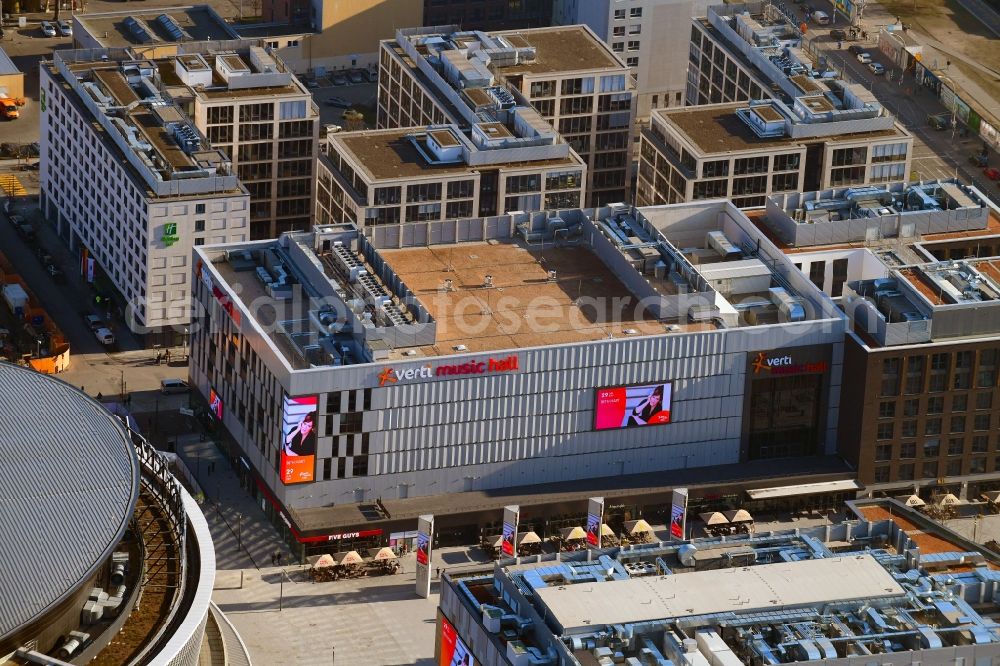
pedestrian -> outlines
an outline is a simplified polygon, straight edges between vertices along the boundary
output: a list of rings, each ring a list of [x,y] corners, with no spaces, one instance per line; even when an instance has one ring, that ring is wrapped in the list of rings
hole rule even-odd
[[[437,578],[440,579],[441,575],[441,568],[439,567],[437,567],[436,572]]]
[[[99,401],[102,401],[103,397],[102,393],[100,391],[95,398]]]
[[[168,365],[170,362],[170,352],[171,351],[167,350],[165,352],[165,360]]]
[[[281,566],[283,557],[283,555],[279,550],[277,553],[277,562],[278,566]]]
[[[85,386],[81,386],[81,389],[80,387],[81,392],[82,392],[86,393],[85,388]]]
[[[276,551],[271,554],[271,560],[272,566],[276,566],[277,556],[277,551]]]

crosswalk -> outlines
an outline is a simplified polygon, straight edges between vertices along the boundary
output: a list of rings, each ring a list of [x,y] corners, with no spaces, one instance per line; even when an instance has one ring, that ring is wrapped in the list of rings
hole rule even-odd
[[[0,174],[0,188],[2,188],[5,195],[10,196],[24,196],[27,192],[25,188],[16,175],[10,174]]]

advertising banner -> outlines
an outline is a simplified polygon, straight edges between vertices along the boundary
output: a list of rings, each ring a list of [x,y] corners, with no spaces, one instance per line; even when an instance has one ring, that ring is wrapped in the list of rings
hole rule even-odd
[[[663,383],[644,385],[602,388],[597,390],[595,404],[595,430],[613,429],[670,423],[671,415],[672,383]]]
[[[95,276],[95,259],[88,257],[86,259],[86,281],[93,284]]]
[[[434,515],[421,515],[418,519],[417,534],[416,557],[417,562],[416,569],[416,592],[419,597],[429,598],[431,577],[430,573],[433,549],[432,540],[434,525]]]
[[[454,626],[441,614],[440,656],[438,666],[475,666],[476,663],[469,649],[458,635]]]
[[[281,432],[282,437],[279,476],[284,485],[313,482],[315,477],[315,464],[318,397],[314,395],[296,397],[284,396]]]
[[[519,506],[514,505],[504,507],[501,549],[500,550],[500,556],[512,557],[516,557],[516,545],[519,517]]]
[[[221,398],[214,388],[210,388],[209,399],[209,411],[217,420],[222,420],[223,416],[223,403]]]
[[[680,540],[686,540],[686,519],[688,500],[688,490],[685,488],[679,488],[673,490],[671,508],[670,534],[673,539]]]
[[[595,547],[600,547],[601,543],[601,528],[603,523],[604,497],[589,498],[586,532],[586,537],[588,545]]]

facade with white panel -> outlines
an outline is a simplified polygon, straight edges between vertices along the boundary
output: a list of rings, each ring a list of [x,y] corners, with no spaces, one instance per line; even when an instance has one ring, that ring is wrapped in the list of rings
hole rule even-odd
[[[387,226],[366,237],[353,225],[331,225],[265,242],[195,248],[195,301],[204,314],[192,337],[191,379],[235,443],[244,468],[296,541],[307,544],[354,525],[340,511],[377,501],[392,512],[428,502],[452,502],[451,513],[462,513],[473,494],[568,483],[662,472],[661,489],[677,471],[763,461],[772,476],[790,459],[819,460],[836,454],[841,355],[845,318],[731,203],[718,202],[634,210],[624,206],[430,223],[418,234],[393,234]]]
[[[147,340],[177,345],[190,319],[190,252],[197,244],[245,241],[248,237],[249,195],[231,169],[231,162],[223,152],[203,146],[204,138],[181,112],[158,93],[156,65],[148,60],[135,60],[122,50],[60,51],[40,68],[41,106],[40,162],[41,206],[46,218],[53,221],[60,237],[79,255],[89,282],[102,273],[118,293],[133,330],[148,334]]]

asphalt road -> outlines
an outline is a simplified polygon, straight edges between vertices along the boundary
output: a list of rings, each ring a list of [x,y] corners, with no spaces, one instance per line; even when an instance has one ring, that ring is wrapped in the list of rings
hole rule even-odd
[[[902,73],[870,42],[842,42],[842,48],[837,49],[837,41],[830,39],[828,29],[819,34],[812,33],[811,46],[828,58],[831,64],[848,80],[862,85],[873,93],[876,97],[915,136],[911,175],[911,179],[933,179],[958,178],[977,187],[996,204],[1000,206],[1000,188],[984,176],[981,169],[970,164],[969,157],[982,149],[982,142],[974,136],[962,137],[958,131],[938,131],[929,126],[927,116],[947,111],[939,98],[916,82],[911,71]],[[853,43],[864,46],[874,62],[880,62],[886,69],[886,75],[875,75],[848,50]],[[990,165],[1000,165],[1000,158],[991,153]]]
[[[64,285],[54,282],[35,255],[34,249],[28,246],[15,231],[7,215],[0,214],[0,245],[8,259],[36,296],[51,318],[67,337],[71,347],[71,354],[102,354],[108,352],[97,340],[83,320],[81,312],[100,314],[87,305],[92,302],[93,292],[80,278],[75,259],[45,224],[34,223],[40,242],[67,276]],[[136,339],[121,322],[111,321],[110,326],[118,341],[117,351],[127,351],[141,348]],[[18,210],[17,214],[21,215],[26,211]],[[30,214],[24,217],[30,220]]]
[[[1000,14],[982,0],[958,0],[959,4],[996,35],[1000,38]]]

